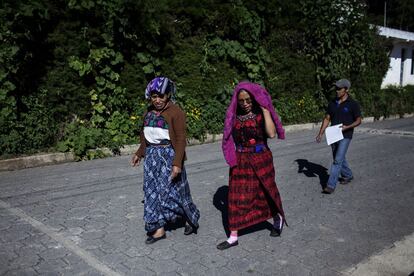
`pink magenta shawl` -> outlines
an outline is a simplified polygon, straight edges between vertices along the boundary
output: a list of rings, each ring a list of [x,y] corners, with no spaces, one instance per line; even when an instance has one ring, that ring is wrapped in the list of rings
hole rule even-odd
[[[249,82],[241,82],[234,89],[231,101],[227,109],[226,114],[224,125],[224,129],[222,143],[222,148],[225,159],[229,166],[233,167],[237,165],[237,161],[234,142],[232,135],[232,130],[235,118],[236,118],[237,102],[238,94],[240,90],[245,90],[249,92],[254,98],[259,105],[265,108],[269,111],[274,122],[275,123],[278,139],[285,139],[285,132],[283,128],[282,124],[273,106],[270,95],[263,87],[258,84]]]

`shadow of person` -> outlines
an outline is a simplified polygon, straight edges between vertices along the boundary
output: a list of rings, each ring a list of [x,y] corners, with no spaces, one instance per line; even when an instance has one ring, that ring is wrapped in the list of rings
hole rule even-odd
[[[185,223],[186,221],[184,217],[180,216],[177,217],[177,218],[173,220],[168,222],[164,227],[165,231],[171,231],[176,230],[180,228],[184,228],[185,227]]]
[[[229,236],[230,232],[228,222],[228,185],[219,187],[213,197],[213,205],[221,212],[222,216],[222,224],[227,236]]]
[[[270,222],[266,221],[250,226],[240,230],[238,234],[240,236],[263,230],[267,229],[267,230],[271,231],[273,227],[273,226]]]
[[[216,192],[213,197],[213,205],[221,212],[222,216],[222,224],[227,236],[231,235],[230,234],[229,226],[228,221],[228,193],[229,191],[228,186],[221,186]],[[249,227],[240,230],[238,234],[240,236],[258,231],[265,230],[263,229],[271,230],[273,226],[267,221],[263,221],[265,222],[258,223]]]
[[[310,162],[308,160],[304,159],[297,159],[294,161],[298,163],[298,173],[302,173],[306,175],[308,177],[319,177],[320,184],[322,188],[325,188],[329,177],[328,172],[327,174],[328,169],[321,165]]]

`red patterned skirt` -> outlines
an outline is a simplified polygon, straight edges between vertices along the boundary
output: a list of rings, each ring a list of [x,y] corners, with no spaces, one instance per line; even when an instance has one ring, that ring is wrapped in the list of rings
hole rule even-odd
[[[238,165],[230,169],[228,203],[229,227],[230,231],[236,231],[267,220],[275,216],[279,213],[284,218],[284,214],[281,199],[275,180],[275,172],[273,164],[273,157],[270,149],[260,153],[246,153],[236,152],[238,161]]]

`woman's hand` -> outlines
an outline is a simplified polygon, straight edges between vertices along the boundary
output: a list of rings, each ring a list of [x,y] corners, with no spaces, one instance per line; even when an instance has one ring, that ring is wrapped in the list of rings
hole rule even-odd
[[[261,106],[260,107],[263,113],[269,113],[270,115],[270,113],[265,107]]]
[[[140,157],[135,154],[134,154],[132,158],[130,164],[131,162],[131,166],[136,167],[134,166],[139,166],[141,161],[141,157]]]
[[[182,173],[181,172],[181,168],[176,166],[174,166],[172,167],[171,178],[172,180],[178,176],[178,174]]]

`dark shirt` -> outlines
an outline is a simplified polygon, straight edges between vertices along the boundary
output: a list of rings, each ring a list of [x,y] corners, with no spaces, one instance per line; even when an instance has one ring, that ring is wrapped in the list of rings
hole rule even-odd
[[[331,125],[343,124],[344,125],[349,125],[356,121],[357,117],[361,117],[361,113],[360,108],[358,103],[349,96],[345,101],[339,104],[339,100],[335,99],[329,103],[326,113],[330,115],[331,121]],[[354,127],[343,132],[343,137],[351,139],[353,135]]]

